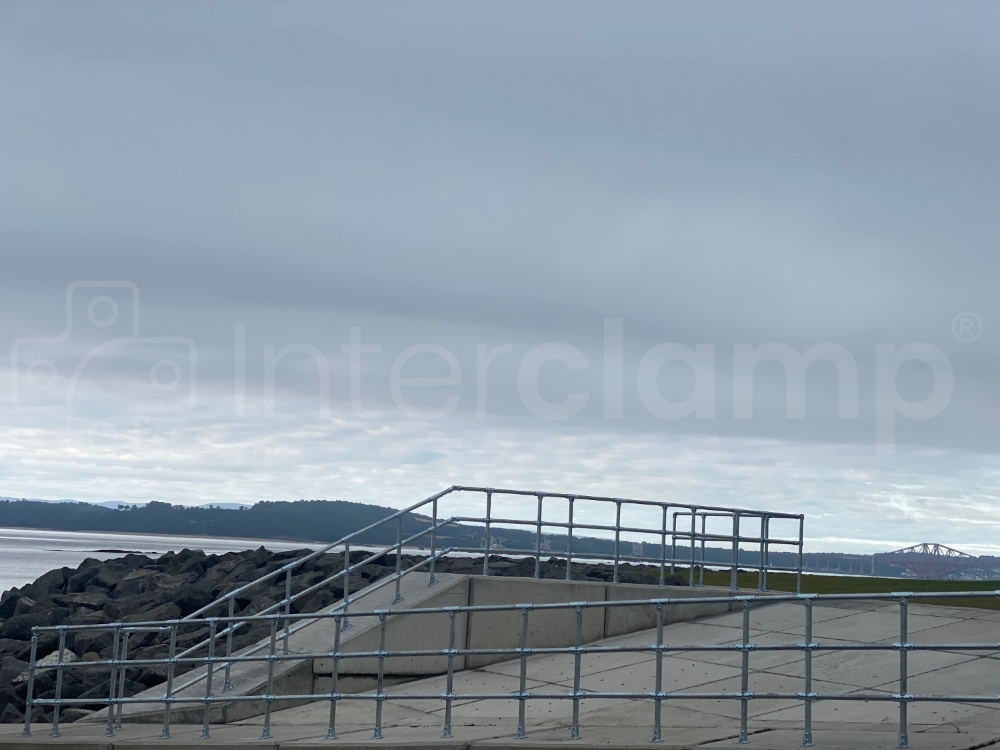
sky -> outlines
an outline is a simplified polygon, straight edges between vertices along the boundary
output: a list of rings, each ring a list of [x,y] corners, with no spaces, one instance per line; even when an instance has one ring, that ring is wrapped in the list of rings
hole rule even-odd
[[[1000,6],[990,3],[517,2],[6,3],[0,16],[0,496],[197,504],[326,498],[404,507],[452,484],[513,487],[806,513],[807,550],[882,551],[931,540],[974,553],[1000,554],[1000,218]]]

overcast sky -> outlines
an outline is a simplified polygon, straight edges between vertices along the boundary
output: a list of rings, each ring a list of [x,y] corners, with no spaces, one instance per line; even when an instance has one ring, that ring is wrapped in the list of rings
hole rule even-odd
[[[405,506],[454,482],[804,511],[810,548],[877,551],[928,540],[1000,555],[1000,218],[1000,7],[995,3],[517,3],[4,2],[0,17],[0,496],[191,503],[333,498]],[[809,352],[817,358],[800,378],[768,355]],[[432,386],[399,381],[438,377]]]

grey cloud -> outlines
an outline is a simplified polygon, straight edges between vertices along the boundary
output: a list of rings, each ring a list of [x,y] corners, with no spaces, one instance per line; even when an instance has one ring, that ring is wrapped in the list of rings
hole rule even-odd
[[[515,389],[517,364],[531,347],[551,340],[572,343],[588,356],[590,371],[543,370],[543,389],[553,400],[574,389],[593,394],[572,426],[596,434],[608,429],[601,412],[603,318],[625,319],[626,431],[639,440],[666,439],[664,432],[871,446],[875,344],[929,341],[949,355],[957,378],[949,409],[928,423],[900,421],[900,441],[991,456],[998,452],[1000,304],[996,294],[1000,144],[998,13],[994,3],[774,4],[756,8],[733,3],[605,3],[357,4],[295,2],[194,5],[105,3],[8,3],[0,29],[0,84],[6,115],[0,122],[0,330],[6,351],[17,337],[58,333],[66,284],[79,279],[130,279],[142,288],[145,335],[192,337],[198,347],[199,407],[182,418],[193,426],[232,418],[233,325],[248,324],[248,398],[260,402],[264,344],[312,343],[329,358],[334,413],[350,419],[344,345],[354,324],[384,351],[370,362],[368,398],[394,420],[386,379],[394,357],[412,343],[435,342],[455,351],[464,373],[459,414],[468,415],[475,405],[475,345],[513,342],[515,353],[492,364],[490,402],[496,420],[534,430]],[[758,416],[744,423],[731,420],[732,345],[786,342],[801,352],[819,342],[846,346],[859,361],[861,419],[835,420],[835,378],[826,364],[810,369],[806,420],[784,420],[784,375],[772,362],[758,368]],[[717,344],[719,419],[663,423],[646,414],[634,394],[636,363],[652,345],[669,341]],[[308,360],[287,359],[278,373],[279,414],[314,419],[317,374]],[[93,411],[117,421],[132,405],[112,378],[93,382]],[[959,343],[949,327],[962,311],[976,312],[985,324],[980,340]],[[900,371],[899,390],[917,400],[930,388],[926,372],[916,365]],[[660,386],[682,399],[691,374],[669,367]],[[433,457],[438,448],[408,446],[382,461]]]

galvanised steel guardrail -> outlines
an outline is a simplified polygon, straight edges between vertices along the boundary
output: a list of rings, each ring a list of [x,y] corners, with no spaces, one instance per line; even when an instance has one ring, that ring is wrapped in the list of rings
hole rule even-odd
[[[818,701],[889,701],[899,703],[898,747],[908,748],[907,712],[910,702],[1000,703],[1000,695],[914,694],[908,688],[908,653],[919,651],[1000,651],[1000,643],[913,643],[908,638],[908,603],[913,599],[1000,598],[1000,591],[984,591],[869,594],[796,594],[767,596],[764,603],[799,602],[804,606],[804,642],[796,644],[756,644],[750,640],[751,608],[755,595],[702,598],[671,598],[538,604],[460,606],[355,612],[349,618],[378,618],[380,647],[375,651],[341,652],[341,635],[348,617],[346,610],[320,614],[276,614],[246,617],[223,617],[122,624],[34,627],[23,735],[29,736],[32,706],[54,705],[51,736],[59,736],[59,713],[61,706],[108,704],[106,736],[121,728],[121,706],[128,703],[164,705],[163,738],[170,738],[171,707],[176,704],[204,704],[202,738],[210,738],[210,705],[221,698],[213,692],[213,676],[220,663],[267,662],[267,686],[263,695],[225,697],[226,701],[264,701],[266,705],[262,739],[270,739],[272,704],[283,701],[329,701],[330,709],[327,739],[336,739],[337,708],[340,701],[372,701],[376,704],[373,738],[382,738],[382,717],[384,701],[440,701],[444,703],[443,737],[452,737],[452,706],[455,700],[518,700],[519,707],[516,737],[525,738],[527,707],[531,700],[572,700],[571,739],[580,737],[580,701],[584,699],[646,699],[653,703],[652,742],[662,741],[661,711],[664,700],[735,700],[741,703],[739,743],[748,743],[748,705],[751,700],[799,700],[804,706],[803,746],[812,746],[812,705]],[[897,601],[899,605],[899,641],[892,643],[820,643],[813,640],[813,606],[820,601]],[[820,693],[813,690],[813,653],[824,651],[893,651],[899,654],[898,693]],[[741,656],[741,687],[735,692],[668,692],[663,690],[663,654],[676,652],[738,652]],[[664,642],[664,608],[708,603],[739,603],[742,608],[742,639],[737,644],[668,644]],[[656,607],[656,642],[647,646],[587,646],[582,643],[583,615],[587,608]],[[619,692],[581,690],[581,665],[585,654],[650,653],[656,661],[652,690]],[[454,692],[455,656],[484,655],[509,655],[520,662],[518,690],[504,693],[458,693]],[[520,647],[483,649],[456,648],[456,616],[476,612],[521,612]],[[749,690],[751,652],[802,651],[805,664],[802,692],[754,692]],[[399,657],[447,657],[445,693],[385,692],[385,659]],[[386,625],[389,617],[414,617],[448,614],[450,623],[447,648],[428,650],[386,650]],[[332,658],[333,666],[329,693],[281,695],[274,694],[274,665],[278,661]],[[330,618],[336,622],[333,648],[330,652],[286,654],[278,647],[280,625],[283,621]],[[574,657],[573,690],[563,693],[543,693],[527,691],[528,663],[530,655],[569,654]],[[575,646],[533,648],[528,642],[530,614],[554,610],[575,610],[576,619]],[[214,656],[220,629],[260,620],[271,626],[266,655]],[[115,659],[89,662],[64,662],[66,632],[113,630]],[[62,698],[60,693],[65,669],[109,667],[109,695],[106,700]],[[33,699],[32,692],[38,667],[34,656],[39,632],[59,632],[59,661],[46,667],[57,672],[55,699]],[[165,664],[169,676],[163,697],[126,697],[116,694],[127,668]],[[373,692],[351,694],[338,692],[339,665],[343,659],[376,658],[378,662],[377,684]],[[170,656],[164,659],[119,659],[119,647],[128,634],[149,631],[170,633]],[[173,671],[177,664],[206,666],[205,696],[179,697],[172,694]],[[211,631],[206,657],[179,656],[174,652],[178,628],[194,624],[207,625]]]
[[[429,587],[435,583],[435,564],[449,553],[483,553],[483,576],[490,576],[490,554],[500,552],[508,555],[534,557],[535,577],[539,578],[542,557],[566,560],[566,580],[573,580],[573,560],[608,560],[607,554],[585,553],[573,550],[574,535],[581,531],[613,533],[613,582],[619,582],[620,564],[629,562],[659,565],[659,584],[665,584],[668,568],[672,575],[677,565],[687,565],[690,586],[696,585],[696,574],[703,583],[704,567],[730,567],[732,589],[737,589],[741,542],[758,546],[758,590],[766,592],[768,571],[796,573],[797,591],[801,591],[804,515],[769,511],[550,492],[463,486],[455,485],[356,531],[229,592],[181,619],[193,623],[213,612],[224,614],[227,624],[218,636],[223,637],[226,657],[232,656],[234,634],[250,621],[234,618],[236,598],[284,576],[285,597],[255,614],[262,615],[282,612],[283,632],[281,636],[283,653],[287,654],[290,636],[313,621],[292,617],[291,607],[311,594],[334,583],[343,582],[343,597],[339,608],[346,615],[352,603],[392,583],[395,587],[395,602],[401,601],[400,582],[405,576],[427,569]],[[293,573],[323,554],[343,550],[344,569],[293,594]],[[389,555],[395,555],[396,572],[352,597],[350,589],[350,573]],[[471,523],[483,525],[485,533],[483,547],[455,546],[439,547],[438,534],[447,527]],[[533,549],[492,549],[496,529],[529,527],[535,529]],[[621,533],[651,535],[659,540],[659,556],[651,557],[621,554]],[[537,511],[533,519],[496,516],[497,499],[536,498]],[[376,550],[358,562],[351,564],[351,547],[374,546],[362,542],[365,536],[384,528],[395,529],[396,542]],[[469,507],[469,495],[481,496],[485,503],[484,516],[454,515],[441,520],[438,507],[445,497],[462,507]],[[588,523],[574,518],[574,508],[582,501],[614,510],[614,524]],[[658,527],[622,526],[622,508],[632,508],[661,516]],[[731,545],[731,560],[727,563],[704,561],[706,540]],[[769,557],[773,545],[796,549],[795,566],[775,565]],[[797,535],[793,538],[770,537],[770,523],[773,518],[797,524]],[[543,549],[544,529],[556,529],[566,533],[566,550]],[[706,533],[705,517],[732,518],[732,534]],[[426,508],[431,513],[425,527],[404,537],[404,521]],[[545,501],[566,502],[566,521],[545,518],[543,514]],[[423,559],[403,569],[403,551],[421,544],[430,544]],[[670,511],[691,515],[690,531],[667,526]],[[209,644],[207,638],[177,653],[177,659],[187,658]],[[176,693],[200,682],[205,676],[199,675],[173,688]],[[689,553],[685,558],[677,558],[678,540],[686,541]],[[223,690],[231,688],[229,662],[225,666]],[[747,522],[760,524],[756,533],[743,531]],[[251,653],[265,649],[263,643],[251,649]],[[122,643],[127,654],[128,638]],[[700,532],[695,520],[702,521]],[[667,536],[671,539],[668,556]]]
[[[458,486],[454,486],[446,493],[480,493],[485,495],[486,511],[484,517],[456,516],[449,520],[459,523],[476,523],[485,525],[485,549],[483,575],[489,575],[489,553],[495,527],[533,527],[535,531],[534,549],[503,549],[503,553],[535,557],[535,578],[538,578],[542,556],[567,560],[566,579],[572,580],[572,560],[607,560],[607,554],[574,552],[574,531],[613,532],[613,582],[619,582],[620,562],[660,563],[660,583],[664,582],[668,565],[671,575],[678,564],[688,566],[689,584],[695,586],[696,568],[700,567],[702,579],[704,567],[729,568],[731,575],[730,588],[738,589],[737,574],[739,567],[747,567],[740,560],[740,542],[758,545],[758,590],[767,591],[767,572],[794,572],[798,577],[796,589],[800,591],[804,534],[804,515],[769,511],[550,492]],[[496,496],[503,498],[520,497],[537,497],[537,513],[534,519],[498,518],[492,513]],[[659,541],[659,556],[626,555],[621,552],[622,532],[634,535],[655,536]],[[580,501],[615,507],[614,524],[587,523],[575,520],[574,511]],[[655,526],[622,525],[622,508],[631,508],[651,512],[660,511],[660,523]],[[567,550],[543,549],[543,529],[557,529],[566,533]],[[705,560],[705,542],[717,542],[731,547],[731,559],[727,562]],[[770,554],[774,545],[795,548],[795,565],[783,566],[771,562]],[[545,500],[566,501],[566,521],[543,518]],[[773,537],[770,533],[771,520],[792,521],[797,527],[795,537]],[[711,517],[731,519],[731,532],[711,533],[706,530],[706,520]],[[690,530],[678,529],[676,515],[691,516]],[[687,541],[689,556],[677,558],[678,540]],[[746,533],[743,529],[746,521],[757,522],[760,529],[755,533]],[[483,553],[483,547],[456,547],[453,551]],[[673,524],[667,527],[670,510],[675,512]],[[669,556],[667,541],[668,536],[671,540]]]
[[[534,576],[539,578],[542,557],[566,560],[565,580],[573,580],[573,561],[612,561],[614,582],[619,582],[621,563],[659,564],[659,584],[665,585],[668,568],[672,575],[678,565],[687,566],[689,585],[702,583],[706,565],[731,569],[731,588],[736,589],[742,542],[759,547],[757,562],[758,590],[766,591],[768,571],[795,572],[800,590],[802,565],[804,515],[769,511],[540,491],[460,486],[455,485],[301,557],[227,593],[180,620],[195,625],[217,612],[226,623],[215,639],[224,639],[225,658],[232,657],[234,634],[254,620],[235,618],[236,599],[284,577],[284,597],[255,614],[280,616],[282,627],[282,654],[288,654],[290,636],[316,619],[293,616],[292,607],[316,591],[340,581],[344,593],[337,610],[345,614],[344,629],[350,627],[346,616],[352,603],[388,585],[395,585],[395,602],[401,601],[400,582],[405,576],[427,570],[429,587],[435,583],[435,564],[448,553],[483,554],[483,576],[489,576],[491,553],[534,558]],[[293,594],[293,575],[308,563],[326,553],[343,551],[344,569]],[[351,596],[351,575],[367,565],[394,554],[395,573]],[[470,524],[483,525],[483,546],[440,546],[438,538],[444,529]],[[533,530],[534,547],[493,549],[496,531],[526,527]],[[582,532],[613,534],[613,554],[576,551],[573,542]],[[659,555],[651,556],[622,554],[622,534],[657,538]],[[460,509],[467,509],[479,499],[486,504],[483,516],[452,515],[442,519],[439,506],[446,498]],[[705,541],[731,546],[731,561],[705,563]],[[659,524],[646,526],[622,525],[623,508],[658,517]],[[795,566],[773,564],[769,556],[774,545],[796,550]],[[581,521],[574,509],[585,503],[597,506],[587,515],[601,520],[601,508],[614,513],[614,523],[599,523],[591,518]],[[775,519],[793,523],[798,533],[788,539],[770,535],[770,522]],[[365,537],[386,529],[395,530],[395,542],[381,547],[363,542]],[[522,498],[533,498],[536,512],[532,518],[516,518],[511,512]],[[707,517],[731,518],[731,533],[707,533]],[[554,530],[565,534],[566,549],[548,549],[542,541]],[[690,531],[667,525],[670,511],[691,516]],[[209,645],[211,636],[175,654],[177,660],[188,659]],[[404,569],[403,552],[423,551],[424,543],[430,546],[421,559]],[[123,642],[115,644],[116,659],[127,657],[129,630],[119,630]],[[169,694],[180,692],[207,678],[201,674],[170,688]],[[352,564],[351,548],[376,546],[376,550]],[[404,521],[418,522],[426,517],[423,528],[404,536]],[[231,689],[231,659],[224,666],[223,691]],[[566,520],[552,518],[553,503],[565,504]],[[243,651],[245,656],[265,650],[264,643]],[[689,549],[684,558],[678,557],[678,541]],[[543,513],[548,503],[549,518]],[[758,528],[746,531],[748,524]]]

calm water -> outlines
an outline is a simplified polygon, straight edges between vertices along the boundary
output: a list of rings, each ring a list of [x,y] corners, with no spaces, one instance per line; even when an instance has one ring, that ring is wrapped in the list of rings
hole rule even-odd
[[[323,546],[298,542],[264,541],[260,540],[89,532],[68,532],[22,529],[0,528],[0,592],[29,583],[50,570],[64,566],[75,568],[86,558],[108,559],[132,552],[144,553],[153,556],[186,548],[202,549],[209,554],[254,549],[264,546],[271,550],[279,551]]]

